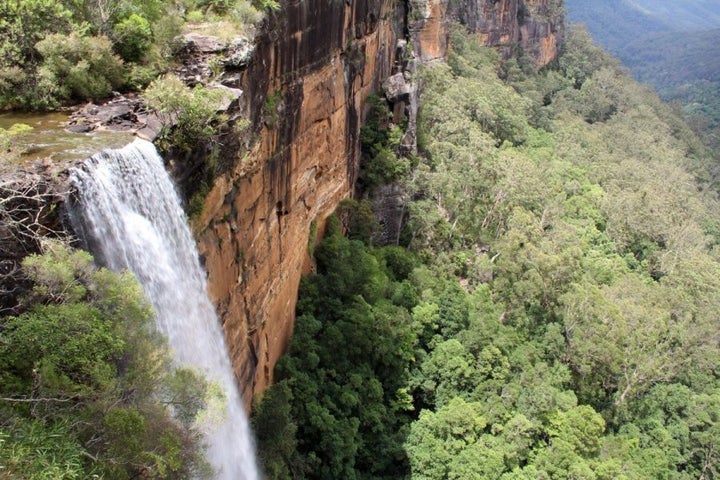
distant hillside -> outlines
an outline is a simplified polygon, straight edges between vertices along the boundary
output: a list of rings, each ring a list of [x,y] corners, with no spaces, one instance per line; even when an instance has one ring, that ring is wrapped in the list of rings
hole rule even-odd
[[[669,32],[650,35],[627,44],[621,51],[619,56],[624,65],[629,66],[640,81],[654,86],[662,93],[669,88],[680,86],[688,82],[702,81],[713,82],[720,81],[720,58],[717,54],[717,47],[720,43],[720,29],[698,32]]]
[[[665,23],[648,14],[637,6],[632,4],[627,0],[609,0],[600,2],[596,0],[566,0],[567,18],[573,23],[580,23],[585,24],[595,40],[612,53],[616,54],[624,48],[628,43],[651,34],[670,31],[670,27]]]
[[[614,54],[626,49],[627,44],[657,33],[675,31],[699,31],[720,28],[720,0],[609,0],[605,1],[589,0],[566,0],[567,17],[571,22],[586,24],[593,37],[602,45]]]
[[[673,0],[628,0],[628,3],[643,11],[647,16],[665,24],[673,30],[701,30],[712,29],[720,27],[720,0],[685,0],[681,1]]]
[[[703,130],[720,128],[720,58],[717,54],[717,47],[720,43],[720,0],[611,0],[600,2],[596,0],[566,0],[567,19],[572,22],[585,24],[596,41],[622,61],[639,81],[653,86],[665,100],[679,100],[686,112],[693,115],[700,114],[707,118],[698,120]]]

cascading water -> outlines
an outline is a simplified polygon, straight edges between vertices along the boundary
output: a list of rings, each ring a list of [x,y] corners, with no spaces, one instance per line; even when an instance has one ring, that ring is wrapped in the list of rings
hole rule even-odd
[[[82,167],[72,170],[71,179],[77,191],[77,200],[72,207],[70,216],[74,227],[100,262],[117,271],[127,269],[133,272],[141,284],[155,309],[159,328],[168,338],[175,360],[182,364],[195,367],[224,388],[226,396],[226,417],[208,426],[205,434],[208,445],[207,457],[217,472],[216,478],[226,480],[258,480],[258,475],[250,431],[235,381],[222,332],[213,307],[207,295],[204,272],[198,261],[198,253],[173,183],[164,168],[162,160],[151,143],[139,139],[121,149],[104,151],[85,161]]]

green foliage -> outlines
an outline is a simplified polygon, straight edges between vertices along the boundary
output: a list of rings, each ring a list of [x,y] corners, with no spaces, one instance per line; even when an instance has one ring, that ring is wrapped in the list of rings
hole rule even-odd
[[[0,428],[0,464],[3,470],[3,475],[9,478],[35,480],[56,479],[71,480],[87,478],[84,466],[86,460],[83,456],[84,452],[80,445],[73,441],[70,433],[66,426],[59,424],[48,427],[41,422],[32,419],[25,421],[12,421]]]
[[[720,116],[718,97],[720,65],[717,58],[712,52],[720,37],[720,14],[702,1],[672,2],[592,2],[585,0],[575,0],[568,3],[572,21],[586,24],[597,41],[616,55],[638,80],[653,87],[665,100],[678,102],[694,129],[716,148],[720,145],[718,131]],[[678,41],[678,31],[682,31],[682,41]]]
[[[363,200],[359,201],[352,199],[344,199],[338,206],[336,213],[340,219],[348,237],[348,238],[361,241],[367,245],[370,245],[374,234],[380,229],[379,225],[372,210],[369,200]]]
[[[33,60],[36,55],[34,48],[35,44],[44,38],[47,32],[69,33],[72,26],[72,13],[63,2],[52,0],[24,0],[15,2],[3,2],[0,6],[0,30],[3,34],[0,38],[0,55],[3,69],[16,65],[22,67]]]
[[[282,101],[282,92],[278,91],[267,94],[263,106],[263,118],[265,123],[270,127],[275,127],[278,122],[279,109]]]
[[[559,60],[560,68],[565,77],[571,79],[574,83],[576,88],[580,88],[586,80],[596,71],[605,66],[609,67],[618,66],[617,60],[612,57],[594,43],[588,31],[583,26],[573,26],[567,39],[563,46],[563,53]]]
[[[92,23],[96,18],[94,9],[88,6],[87,11],[80,3],[68,1],[23,0],[15,2],[4,2],[0,7],[0,91],[0,106],[31,109],[50,109],[70,100],[76,101],[101,98],[124,83],[124,70],[118,59],[113,56],[109,43],[105,37],[91,34],[105,31]],[[98,2],[98,10],[108,7],[104,2]]]
[[[291,388],[288,381],[282,381],[277,383],[263,395],[258,404],[253,410],[252,420],[253,430],[257,439],[260,462],[267,478],[276,479],[302,477],[305,469],[303,462],[298,453],[297,427],[291,413],[293,396]]]
[[[269,478],[287,478],[304,475],[309,478],[395,478],[407,469],[402,447],[409,400],[403,388],[413,354],[414,337],[407,311],[388,302],[386,295],[390,281],[383,272],[377,260],[362,242],[345,239],[330,221],[326,236],[315,250],[319,273],[304,281],[302,298],[298,304],[298,316],[289,353],[278,363],[277,374],[281,381],[266,393],[263,402],[253,413],[253,422],[258,432],[261,452]]]
[[[149,21],[140,15],[132,14],[127,18],[116,24],[113,28],[113,36],[115,40],[116,49],[124,61],[136,62],[142,59],[152,44],[152,30]]]
[[[387,104],[383,98],[374,95],[369,97],[370,110],[367,115],[366,122],[361,129],[360,136],[362,154],[358,182],[358,188],[362,191],[370,193],[383,184],[391,183],[406,176],[410,172],[411,164],[410,159],[400,153],[401,140],[403,135],[403,126],[392,124],[392,116]]]
[[[55,109],[66,104],[100,99],[119,88],[139,89],[146,86],[168,67],[178,46],[176,41],[183,28],[183,12],[202,9],[214,23],[212,35],[222,28],[225,36],[241,34],[252,35],[254,26],[262,17],[261,11],[279,9],[279,4],[271,1],[253,8],[247,0],[208,0],[175,2],[171,0],[126,0],[119,2],[108,0],[79,1],[19,0],[0,3],[0,109],[17,108],[30,110]],[[112,52],[119,54],[126,63],[121,64]]]
[[[72,14],[62,3],[51,0],[25,0],[16,2],[3,2],[0,6],[0,106],[5,108],[20,106],[37,109],[52,105],[52,101],[42,96],[38,99],[37,90],[43,90],[37,86],[41,83],[34,71],[40,60],[40,56],[34,46],[49,33],[58,32],[64,34],[69,34],[72,24],[71,20]]]
[[[449,65],[436,64],[419,73],[424,88],[418,126],[420,157],[411,174],[402,179],[411,195],[407,233],[409,252],[399,247],[371,250],[364,244],[372,234],[372,212],[360,202],[348,201],[339,208],[340,220],[329,219],[326,238],[316,249],[317,273],[304,280],[300,293],[297,324],[290,351],[278,367],[277,397],[270,396],[263,432],[280,431],[275,450],[271,434],[264,441],[274,478],[548,479],[662,479],[717,478],[719,359],[720,263],[717,248],[718,199],[713,178],[712,152],[705,149],[673,110],[622,72],[615,61],[592,44],[585,31],[572,29],[556,70],[534,72],[521,57],[498,69],[496,57],[460,31],[454,31]],[[393,151],[394,134],[388,109],[377,99],[362,133],[363,152],[369,159]],[[406,456],[392,470],[387,466],[403,440]]]
[[[251,4],[256,10],[261,11],[268,11],[273,12],[281,10],[281,5],[279,1],[275,0],[252,0]]]
[[[174,148],[182,152],[192,151],[200,143],[208,140],[217,133],[217,124],[219,120],[217,111],[224,94],[221,90],[213,90],[198,84],[192,89],[186,86],[177,76],[167,75],[152,82],[144,92],[143,96],[149,107],[155,109],[161,117],[164,127],[162,135],[165,149]]]
[[[194,4],[197,8],[202,9],[211,10],[216,13],[221,14],[227,13],[230,8],[232,7],[236,0],[197,0]]]
[[[482,414],[482,405],[476,402],[468,403],[461,399],[454,399],[445,407],[435,412],[424,410],[413,424],[407,443],[414,478],[425,480],[440,480],[448,478],[456,479],[491,474],[495,466],[492,458],[487,462],[473,462],[475,469],[469,477],[461,476],[457,470],[465,471],[468,466],[467,458],[463,454],[477,445],[487,425],[487,421]],[[482,445],[477,458],[483,458]],[[488,469],[482,473],[478,469]]]
[[[52,107],[55,100],[89,100],[102,98],[108,96],[114,88],[121,86],[124,82],[124,71],[121,60],[114,55],[110,41],[103,37],[81,37],[74,32],[68,36],[57,34],[50,35],[36,44],[37,51],[44,57],[39,69],[38,92],[46,105]]]
[[[88,253],[71,250],[61,243],[48,243],[45,255],[31,255],[24,261],[24,269],[35,287],[23,304],[25,312],[17,316],[2,318],[3,341],[0,345],[0,411],[3,419],[0,425],[0,463],[13,478],[89,478],[95,475],[108,478],[130,478],[143,472],[157,478],[183,478],[205,470],[197,432],[190,421],[205,405],[207,385],[199,376],[172,369],[166,347],[152,325],[152,311],[131,274],[120,275],[95,267]],[[172,405],[178,421],[173,418],[165,403]]]

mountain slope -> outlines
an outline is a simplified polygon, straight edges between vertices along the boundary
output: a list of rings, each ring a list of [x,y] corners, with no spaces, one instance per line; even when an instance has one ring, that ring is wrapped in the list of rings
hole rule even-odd
[[[629,43],[622,51],[619,56],[623,64],[631,68],[640,81],[654,86],[662,93],[665,88],[697,80],[712,81],[720,81],[720,59],[716,54],[716,47],[720,42],[720,29],[704,31],[683,33],[681,39],[676,32],[662,33],[648,36]]]
[[[595,2],[591,0],[567,0],[566,5],[569,21],[576,23],[584,23],[596,41],[620,59],[639,81],[651,85],[666,100],[679,102],[711,143],[715,144],[719,138],[716,129],[720,122],[720,62],[715,52],[720,40],[720,0],[692,0],[681,2],[666,0],[611,0],[607,2]]]
[[[720,24],[720,2],[716,0],[687,0],[683,1],[667,0],[627,0],[632,6],[642,11],[649,17],[654,18],[663,23],[673,30],[691,31],[718,28]]]
[[[611,0],[603,2],[599,2],[592,0],[567,0],[566,5],[567,17],[570,22],[585,24],[595,40],[611,52],[616,54],[623,49],[627,43],[650,34],[670,31],[671,29],[666,23],[648,14],[644,11],[626,0]]]
[[[364,164],[364,172],[404,172],[407,203],[408,221],[400,242],[408,248],[369,246],[373,222],[362,202],[345,203],[314,252],[317,268],[302,284],[295,332],[287,355],[278,363],[276,382],[254,414],[259,449],[269,480],[292,478],[390,480],[498,479],[505,480],[565,479],[614,480],[718,478],[716,446],[720,441],[720,382],[715,372],[720,356],[720,268],[718,204],[703,177],[707,153],[680,119],[648,89],[637,84],[578,29],[571,29],[556,69],[528,72],[512,59],[498,69],[499,59],[460,32],[453,32],[448,64],[436,63],[420,73],[423,84],[414,171],[402,163],[389,105],[378,104],[365,129],[364,147],[377,153]]]

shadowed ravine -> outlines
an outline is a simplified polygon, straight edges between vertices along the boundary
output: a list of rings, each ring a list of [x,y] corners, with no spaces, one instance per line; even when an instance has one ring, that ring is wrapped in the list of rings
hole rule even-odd
[[[87,160],[81,168],[72,171],[71,176],[77,197],[71,210],[71,220],[76,231],[84,240],[99,262],[116,271],[127,269],[133,272],[142,285],[156,312],[158,328],[167,336],[175,359],[181,364],[199,369],[211,380],[223,386],[227,399],[225,417],[203,426],[206,438],[208,459],[217,472],[216,479],[256,480],[258,476],[250,431],[232,371],[223,335],[213,307],[207,295],[205,275],[199,263],[197,249],[172,181],[164,169],[162,160],[151,143],[139,140],[121,149],[104,151]]]

